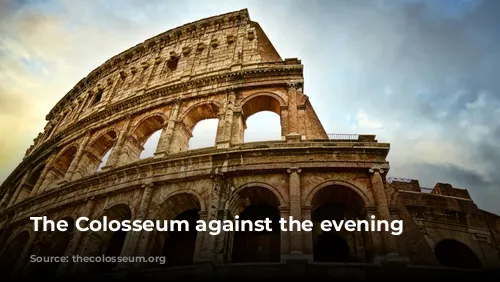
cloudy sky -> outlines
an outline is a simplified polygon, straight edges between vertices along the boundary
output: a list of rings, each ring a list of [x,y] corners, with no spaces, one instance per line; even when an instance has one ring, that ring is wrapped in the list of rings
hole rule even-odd
[[[300,58],[305,66],[305,90],[326,130],[330,133],[357,133],[376,134],[379,141],[392,143],[389,158],[391,165],[390,176],[419,179],[422,186],[432,188],[436,182],[449,183],[456,187],[467,188],[481,208],[500,214],[500,1],[426,1],[422,0],[390,1],[375,0],[371,1],[155,1],[128,0],[20,1],[0,0],[0,163],[0,181],[4,180],[21,160],[32,141],[45,125],[45,116],[56,102],[82,78],[112,56],[166,30],[203,18],[248,7],[251,19],[259,22],[283,58]],[[279,119],[272,114],[264,113],[251,118],[245,141],[279,138]],[[216,124],[207,121],[196,128],[194,147],[213,142],[213,136],[205,132]]]

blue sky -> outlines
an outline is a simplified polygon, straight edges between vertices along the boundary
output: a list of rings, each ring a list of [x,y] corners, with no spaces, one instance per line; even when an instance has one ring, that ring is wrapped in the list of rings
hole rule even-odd
[[[249,10],[251,19],[259,23],[283,58],[300,58],[304,64],[305,90],[326,130],[331,133],[359,133],[376,134],[379,141],[392,143],[388,159],[391,165],[390,175],[418,179],[423,187],[433,187],[436,182],[445,182],[460,188],[467,188],[480,207],[500,214],[500,173],[500,17],[500,1],[426,1],[422,0],[390,1],[335,1],[144,1],[134,0],[112,1],[9,1],[1,0],[0,5],[0,127],[9,129],[0,138],[0,181],[19,163],[32,141],[45,125],[44,117],[55,103],[82,78],[109,58],[163,31],[203,18],[245,8]],[[275,115],[263,113],[249,121],[247,140],[274,138],[279,131],[279,121]],[[196,142],[213,141],[207,131],[213,124],[208,121],[196,128]]]

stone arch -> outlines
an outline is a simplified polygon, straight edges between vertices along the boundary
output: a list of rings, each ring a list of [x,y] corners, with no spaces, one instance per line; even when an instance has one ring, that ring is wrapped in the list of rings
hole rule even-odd
[[[227,255],[233,263],[254,262],[279,262],[281,250],[281,238],[279,225],[280,213],[279,207],[283,205],[283,198],[279,192],[269,184],[261,183],[249,183],[234,190],[229,200],[229,207],[232,217],[238,216],[240,221],[250,220],[250,221],[270,219],[272,223],[272,232],[264,231],[260,232],[256,231],[246,231],[232,232],[230,238],[232,238],[232,247]]]
[[[5,247],[0,255],[0,273],[3,277],[7,277],[10,273],[16,266],[21,257],[20,257],[31,236],[30,232],[26,229],[22,229],[17,232],[10,237],[5,245]]]
[[[199,213],[204,210],[204,204],[197,193],[190,191],[177,191],[168,195],[165,199],[158,207],[155,218],[157,220],[167,220],[167,222],[174,220],[185,220],[188,224],[188,230],[183,229],[181,230],[155,231],[152,248],[152,253],[166,257],[165,264],[159,266],[163,267],[182,266],[193,264],[194,260],[197,237],[205,234],[196,232],[196,221],[200,219]],[[185,225],[176,227],[185,228]]]
[[[132,135],[137,141],[142,147],[151,135],[155,132],[162,129],[164,126],[166,119],[164,115],[160,113],[155,113],[146,117],[145,117],[138,122],[136,126],[132,130]]]
[[[240,196],[240,192],[248,188],[256,187],[268,189],[274,196],[277,200],[277,206],[285,206],[286,202],[285,198],[279,190],[279,189],[269,184],[262,182],[250,182],[241,185],[237,188],[231,193],[232,195],[229,200],[229,207],[233,215],[239,214],[238,210],[244,208],[244,199]]]
[[[240,102],[243,112],[244,121],[245,120],[252,115],[261,111],[270,111],[275,113],[281,116],[281,107],[286,106],[286,103],[281,96],[271,92],[260,92],[247,96]]]
[[[434,248],[434,252],[437,259],[440,264],[446,267],[460,268],[473,269],[479,269],[483,267],[482,262],[472,249],[466,244],[454,239],[443,239],[436,244]]]
[[[241,101],[242,115],[242,122],[244,126],[242,130],[242,134],[241,139],[244,140],[245,132],[246,127],[248,118],[255,114],[262,112],[271,112],[277,114],[280,120],[281,136],[286,135],[285,128],[283,125],[283,122],[281,108],[286,105],[285,101],[278,95],[274,93],[270,92],[260,92],[251,95],[245,98]]]
[[[96,172],[105,160],[103,159],[108,152],[112,149],[116,142],[117,138],[117,134],[115,130],[110,130],[96,137],[89,146],[86,148],[85,153],[82,157],[78,165],[81,168],[86,169],[82,176],[90,175]]]
[[[315,227],[312,233],[313,243],[313,259],[317,262],[364,262],[371,261],[373,255],[370,251],[370,232],[360,231],[349,232],[344,229],[337,231],[333,229],[330,231],[324,231],[317,227],[325,220],[331,221],[364,219],[368,220],[366,210],[367,198],[362,191],[354,186],[342,181],[326,181],[312,189],[306,199],[306,205],[311,207],[312,216],[311,217]]]
[[[219,118],[221,106],[218,102],[214,101],[210,101],[206,102],[202,102],[195,104],[191,106],[182,113],[176,124],[174,129],[174,133],[171,145],[168,150],[172,153],[180,152],[188,150],[191,137],[193,137],[192,133],[195,126],[202,120]],[[214,141],[214,147],[215,145],[215,139]]]
[[[110,230],[106,231],[89,232],[86,237],[86,245],[89,255],[94,256],[120,256],[126,240],[127,235],[130,233],[122,230],[114,231]],[[106,216],[109,223],[111,220],[123,221],[132,219],[132,211],[128,205],[123,203],[114,203],[107,206],[96,219],[102,222],[103,217]],[[111,262],[107,263],[101,262],[103,263],[93,263],[89,264],[89,272],[92,274],[102,274],[111,271],[117,264],[117,262]]]
[[[53,184],[57,184],[57,182],[64,179],[76,155],[78,149],[76,145],[70,145],[65,149],[58,155],[48,171],[44,180],[44,181],[39,189],[42,191],[46,189],[49,186]]]
[[[304,205],[307,206],[311,206],[311,203],[313,198],[319,190],[320,190],[325,187],[330,186],[343,186],[347,188],[349,188],[356,192],[363,200],[366,206],[372,203],[371,197],[369,197],[367,193],[362,189],[355,185],[349,182],[341,180],[328,180],[319,184],[312,189],[310,190],[305,199],[305,201]]]
[[[197,123],[202,120],[210,118],[218,118],[219,113],[222,108],[222,106],[219,102],[211,100],[212,101],[207,101],[199,102],[193,105],[188,108],[179,116],[179,120],[185,124],[189,130],[192,130]]]
[[[42,237],[35,246],[37,255],[43,257],[60,257],[64,255],[69,244],[73,236],[75,228],[75,222],[72,216],[67,216],[60,219],[61,220],[65,220],[68,224],[67,230],[63,231],[45,232]],[[58,262],[46,262],[42,263],[30,263],[27,272],[37,277],[50,277],[55,276],[60,263]]]
[[[31,191],[36,184],[38,182],[43,171],[45,169],[46,163],[42,163],[38,165],[31,171],[31,172],[27,179],[26,183],[29,188],[27,188]]]

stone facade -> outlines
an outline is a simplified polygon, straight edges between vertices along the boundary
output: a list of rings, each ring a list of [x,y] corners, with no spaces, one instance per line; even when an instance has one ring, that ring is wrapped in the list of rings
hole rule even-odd
[[[250,20],[246,9],[187,24],[156,36],[110,59],[79,82],[47,115],[47,126],[28,150],[24,160],[0,187],[0,254],[4,275],[104,275],[124,269],[148,270],[161,268],[155,263],[126,263],[111,265],[64,263],[40,266],[29,262],[29,255],[102,255],[165,255],[169,266],[189,266],[207,263],[230,275],[240,262],[246,262],[246,271],[251,271],[253,262],[269,262],[269,270],[296,261],[319,267],[319,262],[338,262],[365,263],[371,267],[398,265],[402,267],[427,266],[486,268],[499,268],[500,218],[477,208],[466,190],[456,189],[447,184],[437,184],[431,193],[422,192],[417,180],[387,179],[389,144],[379,143],[373,135],[327,135],[304,92],[303,67],[299,59],[282,59],[258,24]],[[29,216],[41,216],[73,222],[79,217],[119,219],[169,219],[180,218],[210,220],[265,216],[317,221],[324,216],[347,218],[368,218],[372,215],[385,220],[404,219],[404,232],[398,237],[386,232],[354,232],[338,234],[322,234],[317,230],[310,232],[276,232],[254,235],[223,232],[217,236],[201,233],[179,235],[159,232],[80,232],[73,229],[66,233],[35,232]],[[281,116],[282,140],[263,142],[243,143],[246,118],[261,111],[271,111]],[[193,129],[198,122],[210,118],[219,119],[213,147],[189,150],[188,146]],[[161,134],[154,157],[140,159],[144,144],[153,133],[160,130]],[[453,262],[449,250],[463,250],[461,262]],[[97,170],[107,152],[111,152],[101,172]],[[345,253],[324,253],[332,247]]]

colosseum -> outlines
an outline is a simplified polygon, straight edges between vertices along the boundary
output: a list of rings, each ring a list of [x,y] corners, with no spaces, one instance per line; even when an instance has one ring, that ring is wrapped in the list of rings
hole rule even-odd
[[[299,59],[281,57],[257,22],[251,21],[245,9],[186,24],[153,37],[113,57],[94,70],[62,98],[47,115],[47,125],[27,151],[23,160],[0,187],[0,253],[2,277],[23,278],[89,277],[151,279],[193,278],[197,277],[238,278],[300,277],[373,279],[386,274],[414,277],[448,275],[493,277],[500,266],[500,217],[480,209],[471,198],[467,190],[455,188],[445,183],[437,183],[433,189],[422,189],[417,180],[386,177],[390,168],[387,159],[391,144],[378,142],[375,135],[328,134],[324,129],[304,91],[303,66]],[[75,229],[76,218],[131,220],[138,219],[233,220],[237,217],[251,220],[289,218],[318,222],[325,219],[355,219],[375,217],[385,220],[403,220],[405,230],[397,237],[387,231],[323,232],[317,227],[310,232],[283,232],[278,227],[269,232],[222,232],[216,236],[197,231],[139,232],[109,231],[83,232]],[[246,121],[251,115],[267,110],[279,115],[281,124],[281,139],[261,142],[244,142]],[[30,261],[30,256],[163,256],[166,262],[139,262],[101,263],[65,262],[39,263]],[[189,143],[195,126],[204,119],[218,119],[216,137],[212,147],[189,149]],[[66,232],[36,232],[33,227],[32,216],[46,216],[55,220],[64,220],[70,225]],[[154,156],[141,158],[144,145],[155,132],[161,132]]]

